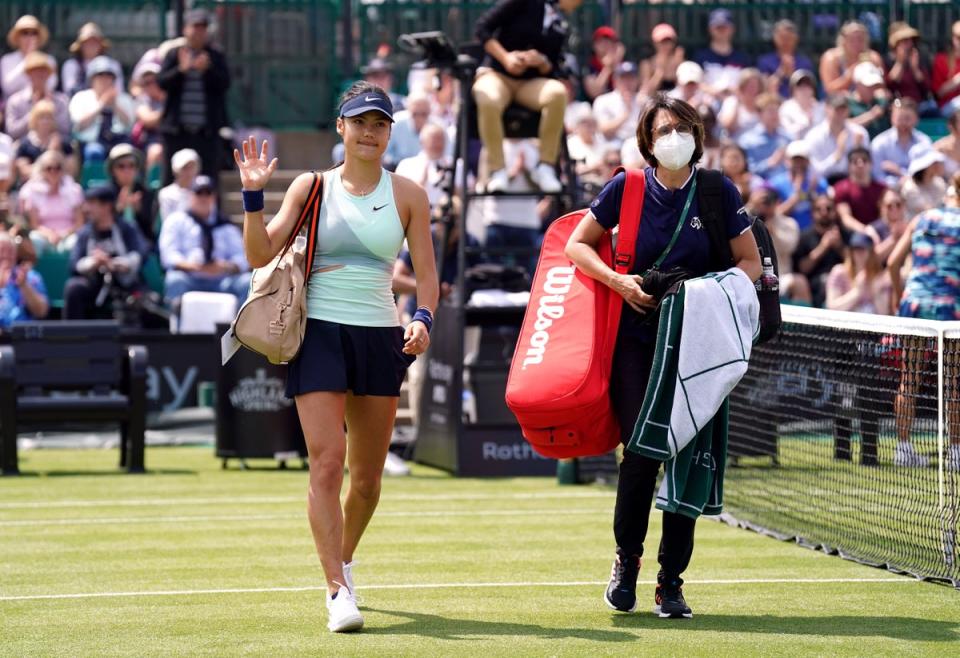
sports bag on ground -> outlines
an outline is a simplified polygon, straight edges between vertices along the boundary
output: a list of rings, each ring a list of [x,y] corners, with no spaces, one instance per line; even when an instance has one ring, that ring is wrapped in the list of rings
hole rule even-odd
[[[232,333],[243,346],[264,356],[273,364],[287,363],[298,355],[303,339],[307,320],[306,287],[312,266],[316,242],[317,223],[323,192],[323,178],[314,172],[313,183],[297,222],[281,252],[268,265],[253,270],[248,298],[239,310],[231,328]]]
[[[620,431],[609,397],[610,376],[623,299],[606,285],[578,271],[564,253],[569,237],[588,210],[584,209],[569,213],[555,220],[546,231],[527,307],[507,380],[506,403],[518,420],[525,438],[540,455],[555,458],[581,457],[604,454],[619,445]],[[628,273],[633,261],[644,195],[644,173],[640,170],[628,170],[620,211],[619,234],[615,254],[610,231],[603,234],[597,249],[601,258],[619,273]]]
[[[706,226],[713,250],[717,257],[717,261],[712,267],[717,271],[724,271],[734,265],[733,257],[726,234],[725,213],[723,206],[723,198],[722,173],[714,170],[697,169],[700,215]],[[782,322],[779,294],[758,294],[760,305],[760,327],[757,343],[765,343],[778,335]],[[773,266],[775,275],[779,278],[778,259],[772,238],[763,220],[748,214],[753,234],[759,250],[761,265],[768,256]],[[747,212],[744,208],[739,212]]]

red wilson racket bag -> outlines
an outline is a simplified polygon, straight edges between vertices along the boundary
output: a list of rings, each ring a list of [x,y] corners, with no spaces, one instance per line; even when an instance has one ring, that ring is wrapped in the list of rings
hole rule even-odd
[[[574,229],[588,211],[584,209],[569,213],[555,220],[546,231],[529,300],[506,384],[506,403],[519,422],[524,437],[539,454],[553,458],[568,458],[604,454],[619,444],[619,427],[611,405],[609,387],[613,354],[623,301],[619,295],[605,285],[578,271],[564,254],[565,246]],[[617,246],[614,254],[611,232],[604,234],[598,246],[599,256],[619,273],[627,273],[632,264],[644,195],[644,175],[642,170],[628,170],[621,208]]]

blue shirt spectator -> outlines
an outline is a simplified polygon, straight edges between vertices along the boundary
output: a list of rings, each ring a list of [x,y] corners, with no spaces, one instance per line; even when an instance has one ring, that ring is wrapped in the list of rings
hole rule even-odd
[[[918,119],[915,102],[910,99],[898,99],[894,102],[891,117],[892,127],[876,136],[871,143],[871,151],[874,169],[874,178],[884,183],[889,187],[895,187],[902,176],[907,173],[910,163],[909,150],[916,145],[931,146],[932,142],[927,135],[915,129]]]
[[[768,179],[786,171],[786,164],[785,150],[791,140],[786,131],[780,127],[779,117],[780,99],[774,94],[761,94],[757,101],[760,122],[747,130],[737,141],[746,153],[750,171],[764,178]]]
[[[787,18],[774,23],[772,38],[775,47],[774,51],[758,57],[756,67],[767,76],[773,76],[779,81],[778,92],[783,99],[791,96],[790,81],[791,75],[797,70],[813,71],[813,64],[809,57],[795,51],[799,40],[796,24]]]
[[[815,197],[826,194],[827,190],[826,181],[815,173],[810,164],[810,156],[809,145],[802,141],[794,141],[789,144],[786,150],[786,156],[789,162],[788,169],[771,180],[770,184],[777,192],[781,200],[777,208],[778,213],[793,217],[802,231],[812,224],[812,202]]]
[[[407,109],[397,112],[394,117],[395,121],[387,148],[384,155],[385,166],[392,171],[401,160],[415,156],[421,151],[420,132],[429,120],[431,109],[429,98],[420,94],[411,94],[407,99]]]
[[[740,70],[751,65],[750,56],[733,48],[733,38],[735,29],[730,11],[722,8],[713,10],[710,14],[708,26],[710,37],[709,47],[698,50],[694,55],[693,61],[700,65],[704,72],[704,85],[708,93],[721,100],[727,93],[734,91],[738,82]]]
[[[27,265],[17,263],[17,247],[13,239],[9,234],[0,232],[0,328],[5,329],[15,322],[43,318],[46,314],[48,307],[46,291],[42,277]]]

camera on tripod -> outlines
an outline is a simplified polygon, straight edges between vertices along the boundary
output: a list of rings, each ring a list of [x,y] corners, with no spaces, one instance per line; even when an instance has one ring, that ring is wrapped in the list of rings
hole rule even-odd
[[[440,31],[423,32],[403,34],[398,37],[398,45],[404,50],[422,57],[428,67],[435,68],[452,68],[458,64],[458,53],[456,48],[449,39],[446,34]]]

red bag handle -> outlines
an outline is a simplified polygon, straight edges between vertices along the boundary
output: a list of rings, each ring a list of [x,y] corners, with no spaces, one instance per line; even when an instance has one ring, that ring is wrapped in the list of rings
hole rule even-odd
[[[619,227],[619,233],[614,260],[615,272],[622,274],[627,273],[633,264],[637,239],[640,227],[641,215],[645,193],[645,175],[643,170],[618,167],[615,173],[625,172],[625,185],[620,206]]]

